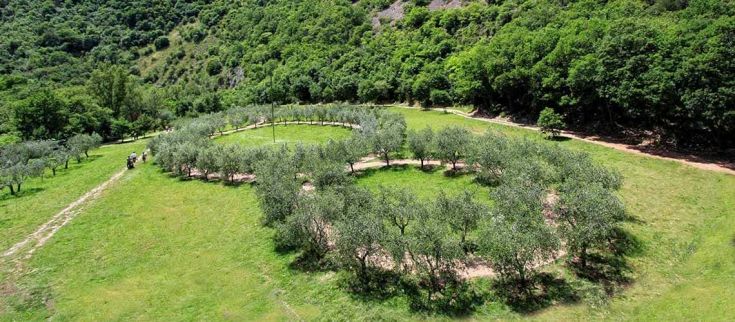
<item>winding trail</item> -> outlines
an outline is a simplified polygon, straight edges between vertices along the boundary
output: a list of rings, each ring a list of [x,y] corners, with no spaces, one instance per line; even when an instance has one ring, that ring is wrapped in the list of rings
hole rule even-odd
[[[646,151],[644,146],[612,142],[601,137],[584,135],[580,133],[572,131],[562,131],[562,137],[572,138],[586,142],[603,146],[628,153],[664,160],[673,161],[688,165],[700,169],[735,175],[735,162],[717,161],[706,160],[701,157],[675,152],[653,151]],[[538,127],[514,122],[504,119],[479,116],[475,113],[468,113],[454,109],[432,109],[441,111],[445,110],[450,113],[469,119],[490,123],[497,124],[536,131],[541,131]],[[388,106],[401,108],[419,110],[418,108],[404,105],[390,105]]]

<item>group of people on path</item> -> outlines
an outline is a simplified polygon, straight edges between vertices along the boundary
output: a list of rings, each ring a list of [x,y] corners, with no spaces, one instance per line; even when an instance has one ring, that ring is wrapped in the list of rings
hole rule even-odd
[[[138,159],[138,154],[137,156],[136,152],[133,152],[128,156],[127,161],[127,168],[129,169],[133,169]],[[145,163],[147,159],[147,152],[143,151],[141,155],[141,160]]]

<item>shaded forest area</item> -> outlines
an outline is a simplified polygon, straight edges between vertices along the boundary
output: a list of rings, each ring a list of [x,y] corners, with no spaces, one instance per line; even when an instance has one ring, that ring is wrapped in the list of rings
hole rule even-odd
[[[277,0],[213,1],[77,1],[3,1],[1,7],[3,29],[8,31],[0,41],[0,116],[2,137],[37,138],[68,136],[78,132],[101,131],[106,138],[114,137],[113,121],[134,123],[143,115],[166,118],[221,110],[230,106],[275,101],[282,103],[355,102],[408,102],[425,106],[474,105],[491,114],[503,113],[519,119],[535,120],[543,108],[550,107],[564,116],[565,123],[573,128],[615,135],[641,134],[664,145],[677,148],[732,149],[735,143],[735,3],[728,0],[617,0],[549,0],[463,1],[460,8],[446,8],[437,1],[415,0],[398,3],[382,0],[360,1],[315,0],[295,1]],[[97,125],[71,127],[66,124],[47,126],[49,133],[28,133],[22,117],[38,93],[50,91],[63,102],[89,96],[86,110],[101,110],[111,115]],[[89,80],[95,69],[105,70],[111,65],[122,66],[145,99],[134,99],[141,113],[125,113],[133,103],[115,109],[93,90]],[[68,119],[79,113],[67,103]]]

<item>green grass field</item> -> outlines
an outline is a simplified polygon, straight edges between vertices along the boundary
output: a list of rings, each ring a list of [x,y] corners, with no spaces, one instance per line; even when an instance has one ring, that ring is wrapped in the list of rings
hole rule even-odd
[[[33,289],[31,299],[7,297],[0,309],[1,320],[39,320],[51,317],[57,320],[363,320],[448,319],[411,312],[402,296],[383,301],[357,299],[342,289],[341,275],[327,272],[309,273],[288,268],[295,255],[275,253],[271,239],[273,231],[260,225],[261,214],[251,185],[232,186],[173,178],[149,163],[127,174],[52,238],[28,263],[31,273],[21,279],[21,287]],[[633,279],[622,292],[605,301],[583,299],[580,303],[555,305],[529,315],[517,313],[504,304],[490,300],[471,317],[478,320],[527,318],[543,320],[727,320],[735,310],[735,202],[735,176],[703,171],[674,162],[633,155],[570,139],[556,144],[590,153],[596,161],[621,171],[626,180],[620,194],[635,219],[624,226],[641,244],[640,251],[628,257]],[[66,199],[56,196],[85,176],[68,175],[43,183],[56,186],[16,200],[2,200],[4,215],[11,206],[24,211],[32,220],[2,221],[3,244],[11,245],[68,203],[97,184],[91,182]],[[422,196],[430,197],[440,189],[452,191],[469,187],[481,191],[489,189],[472,183],[471,176],[445,177],[441,170],[424,173],[414,167],[370,170],[357,181],[364,186],[392,185],[417,189]],[[462,125],[480,134],[488,128],[541,141],[539,133],[467,119],[437,111],[395,109],[405,115],[410,128]],[[313,142],[347,136],[350,130],[331,127],[289,125],[277,128],[277,140]],[[102,149],[93,152],[102,156],[69,171],[93,171],[98,183],[104,180],[102,162],[110,169],[106,176],[122,167],[115,153]],[[217,141],[257,144],[272,142],[270,127],[221,137]],[[26,210],[51,200],[57,201],[41,210]],[[120,156],[129,153],[128,148],[120,148]],[[557,272],[558,264],[547,269]]]
[[[264,126],[256,129],[246,130],[222,136],[216,137],[215,141],[225,144],[230,143],[236,143],[247,146],[254,146],[301,142],[305,144],[320,143],[326,142],[329,138],[336,139],[348,138],[352,130],[338,126],[323,126],[303,124],[304,125],[292,124],[288,125],[275,125],[275,144],[273,141],[273,128],[270,126]]]
[[[52,176],[51,172],[47,171],[43,178],[32,178],[23,184],[22,193],[17,196],[11,196],[6,188],[0,194],[0,249],[6,249],[32,232],[56,213],[87,192],[108,179],[116,172],[125,168],[125,158],[133,151],[141,152],[145,145],[145,140],[127,143],[106,145],[90,153],[90,157],[83,159],[80,164],[73,160],[69,162],[69,169],[58,169],[56,176]]]

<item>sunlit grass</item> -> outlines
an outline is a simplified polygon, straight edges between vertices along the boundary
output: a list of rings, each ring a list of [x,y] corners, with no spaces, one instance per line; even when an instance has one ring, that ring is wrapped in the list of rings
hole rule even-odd
[[[339,286],[339,274],[302,272],[288,268],[294,255],[275,253],[271,239],[272,231],[260,224],[261,214],[252,187],[247,184],[236,187],[194,180],[186,181],[171,177],[149,164],[126,174],[122,180],[91,205],[35,254],[29,265],[33,272],[25,281],[48,290],[54,305],[37,304],[0,313],[0,319],[44,319],[48,316],[62,320],[280,320],[306,319],[369,320],[398,320],[427,317],[409,310],[402,296],[385,301],[364,301],[353,297]],[[633,280],[623,291],[607,301],[554,306],[524,317],[546,320],[640,319],[645,320],[724,320],[735,310],[735,243],[735,177],[701,170],[677,163],[634,155],[574,140],[551,143],[590,153],[598,162],[620,171],[626,179],[620,194],[635,220],[625,224],[626,229],[641,242],[641,251],[626,258],[632,267]],[[443,171],[423,172],[414,167],[369,170],[356,184],[372,188],[382,185],[412,189],[427,199],[442,190],[455,191],[469,187],[486,196],[490,189],[473,183],[471,176],[445,177]],[[513,135],[543,140],[536,132],[496,125],[435,111],[394,109],[404,114],[410,127],[462,125],[480,134],[489,128]],[[276,127],[277,138],[290,142],[319,142],[331,137],[347,137],[349,130],[329,126],[290,125]],[[239,132],[216,140],[223,142],[239,142],[250,145],[272,142],[270,128]],[[474,317],[481,320],[523,317],[502,303],[490,301],[476,312]],[[105,163],[114,170],[123,166],[112,153]],[[37,219],[42,223],[53,211]],[[123,148],[119,153],[123,156],[130,152]],[[3,210],[10,206],[3,200]],[[561,265],[549,269],[557,272]]]
[[[351,130],[340,126],[324,125],[326,126],[302,124],[302,125],[293,124],[287,125],[275,125],[275,144],[274,141],[274,129],[268,125],[260,127],[256,129],[245,130],[215,138],[215,141],[222,143],[235,143],[247,146],[257,146],[301,142],[305,144],[321,143],[325,142],[329,139],[342,139],[346,138],[350,135]]]
[[[125,168],[126,156],[135,151],[140,154],[145,145],[144,141],[138,141],[130,143],[106,145],[90,152],[90,157],[83,159],[80,164],[73,160],[69,162],[69,169],[58,169],[55,177],[48,170],[42,178],[31,178],[24,183],[20,194],[16,196],[11,196],[7,189],[0,191],[0,249],[3,251],[29,234],[55,214],[96,186],[110,178],[114,173]]]

